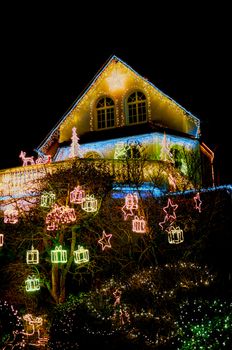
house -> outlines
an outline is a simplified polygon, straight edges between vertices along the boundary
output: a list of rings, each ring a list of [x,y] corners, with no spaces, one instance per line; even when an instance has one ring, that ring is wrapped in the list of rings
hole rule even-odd
[[[121,164],[137,162],[142,159],[144,163],[144,181],[149,182],[154,179],[158,168],[162,167],[162,172],[164,180],[162,184],[168,190],[182,189],[199,187],[203,185],[213,185],[213,153],[200,139],[200,120],[161,91],[152,83],[134,71],[131,67],[116,56],[112,56],[99,71],[85,90],[77,99],[54,128],[37,148],[38,158],[51,160],[52,164],[47,164],[48,168],[69,160],[74,156],[91,159],[103,159],[115,164]],[[37,161],[37,165],[31,163],[25,168],[12,169],[1,174],[4,192],[11,181],[11,195],[20,183],[26,184],[29,180],[43,177],[43,169]],[[76,147],[76,154],[72,153]]]

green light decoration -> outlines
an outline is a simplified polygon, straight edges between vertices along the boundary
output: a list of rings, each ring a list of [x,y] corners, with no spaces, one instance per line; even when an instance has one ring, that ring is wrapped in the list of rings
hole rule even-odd
[[[48,208],[50,207],[55,203],[56,197],[55,193],[54,193],[51,191],[47,192],[43,192],[41,196],[41,200],[40,205],[41,207]]]
[[[89,262],[89,251],[88,249],[84,249],[83,246],[78,245],[78,249],[73,253],[74,255],[74,262],[78,264],[80,264],[84,263]]]
[[[60,246],[56,246],[54,250],[51,250],[51,262],[54,263],[67,263],[67,250],[63,250],[61,244]]]
[[[31,250],[28,250],[26,256],[26,260],[27,264],[39,264],[39,251],[35,249],[34,248],[32,244]]]
[[[26,291],[28,292],[32,292],[40,290],[40,280],[37,276],[33,275],[32,276],[28,276],[28,277],[25,282],[26,286]]]
[[[81,205],[83,210],[87,212],[96,212],[98,208],[97,207],[97,199],[93,196],[95,195],[86,195],[85,200]]]

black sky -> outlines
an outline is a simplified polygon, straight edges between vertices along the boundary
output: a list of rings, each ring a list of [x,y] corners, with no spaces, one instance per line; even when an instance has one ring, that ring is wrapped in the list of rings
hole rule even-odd
[[[202,138],[217,154],[222,182],[231,182],[227,158],[230,157],[230,89],[229,85],[231,66],[230,41],[228,15],[227,10],[219,7],[203,9],[195,3],[179,12],[179,8],[170,8],[166,6],[161,10],[151,11],[144,3],[142,12],[139,8],[134,12],[126,11],[122,6],[116,10],[120,3],[111,3],[107,15],[101,14],[101,7],[96,13],[88,8],[76,10],[70,7],[38,8],[29,8],[7,9],[2,14],[4,21],[1,37],[1,83],[2,87],[1,116],[1,154],[0,165],[1,169],[20,165],[19,152],[24,149],[28,154],[34,154],[33,149],[37,147],[111,55],[115,54],[140,74],[152,82],[161,90],[201,120]]]

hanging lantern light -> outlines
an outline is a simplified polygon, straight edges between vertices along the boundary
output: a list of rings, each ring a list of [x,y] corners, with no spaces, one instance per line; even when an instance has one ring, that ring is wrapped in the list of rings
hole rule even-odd
[[[63,250],[61,244],[60,246],[56,246],[54,250],[51,250],[51,262],[54,263],[66,263],[67,261],[67,250]]]
[[[180,227],[172,227],[168,232],[168,242],[171,244],[179,244],[183,242],[184,240],[183,230],[180,229]]]
[[[30,276],[29,275],[25,282],[26,286],[26,290],[27,292],[31,292],[40,290],[40,279],[34,275]]]
[[[55,192],[54,194],[51,190],[50,192],[45,192],[41,195],[41,199],[40,206],[43,207],[47,208],[51,207],[55,202],[56,198]]]
[[[84,249],[83,246],[78,245],[78,249],[75,251],[74,252],[74,262],[78,264],[89,262],[89,251],[88,249]]]
[[[143,216],[140,217],[140,218],[137,216],[136,215],[132,221],[132,231],[138,233],[145,233],[146,231],[146,221],[145,221]]]
[[[4,211],[4,223],[7,223],[14,224],[18,222],[18,210],[14,209],[8,209]]]
[[[4,243],[4,235],[2,234],[0,234],[0,247],[2,247]]]
[[[73,191],[70,192],[70,202],[76,204],[80,204],[84,202],[85,200],[85,191],[80,187],[82,186],[79,186],[75,187]]]
[[[35,249],[34,248],[32,244],[31,250],[28,250],[26,256],[26,260],[27,264],[38,264],[39,262],[39,251]]]
[[[97,210],[97,199],[93,196],[95,195],[86,195],[85,200],[81,205],[82,205],[82,209],[86,211],[87,212],[96,212]]]

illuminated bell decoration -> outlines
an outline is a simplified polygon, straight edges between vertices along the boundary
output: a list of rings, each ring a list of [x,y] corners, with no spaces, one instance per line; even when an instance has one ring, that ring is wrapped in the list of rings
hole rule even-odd
[[[2,247],[4,242],[4,235],[2,234],[0,234],[0,247]]]
[[[54,263],[66,263],[67,261],[67,250],[63,250],[61,244],[60,246],[56,246],[54,250],[51,250],[51,262]]]
[[[79,264],[88,262],[89,260],[89,251],[88,249],[84,249],[83,246],[78,245],[78,250],[74,251],[74,259],[75,263]]]
[[[78,187],[75,187],[73,191],[70,192],[70,201],[71,203],[80,204],[84,202],[85,200],[85,191],[81,189],[81,186],[76,186]]]
[[[139,218],[138,216],[137,217],[136,215],[132,221],[132,231],[134,232],[141,233],[145,233],[146,231],[146,221],[145,221],[143,216]]]
[[[26,286],[26,290],[27,292],[31,292],[40,290],[40,282],[39,278],[33,275],[34,276],[28,276],[28,277],[25,282]]]
[[[94,195],[86,195],[85,201],[83,202],[82,203],[82,209],[86,211],[87,212],[96,212],[97,210],[97,199],[95,199]]]
[[[183,230],[180,229],[180,227],[175,227],[177,228],[172,227],[168,232],[168,242],[171,244],[179,244],[183,242],[184,240]]]
[[[28,250],[27,253],[26,258],[27,264],[38,264],[39,262],[39,251],[35,249],[34,248],[32,244],[31,250]]]
[[[18,211],[15,209],[8,209],[4,211],[4,223],[7,223],[14,224],[18,222]]]
[[[41,196],[41,201],[40,206],[43,207],[48,208],[50,207],[55,203],[56,197],[55,193],[54,193],[50,191],[51,192],[44,192]]]

